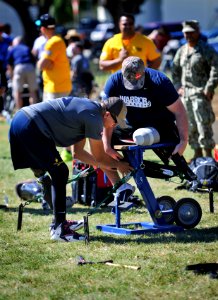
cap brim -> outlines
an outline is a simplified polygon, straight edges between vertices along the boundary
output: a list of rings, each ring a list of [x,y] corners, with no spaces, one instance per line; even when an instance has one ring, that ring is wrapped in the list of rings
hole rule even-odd
[[[125,120],[121,119],[117,119],[117,123],[120,127],[124,129],[129,128],[129,127],[126,122]]]
[[[123,106],[123,107],[118,116],[116,116],[116,120],[118,125],[122,128],[127,128],[129,127],[126,122],[125,120],[126,118],[127,110],[126,106]]]
[[[134,83],[129,81],[124,77],[123,78],[125,88],[129,90],[136,90],[140,89],[144,86],[145,78],[145,74],[144,74],[139,78],[141,79],[136,80]]]
[[[55,26],[55,25],[48,25],[44,27],[51,29],[56,27]]]
[[[197,31],[193,28],[184,28],[182,31],[184,33],[193,32]]]

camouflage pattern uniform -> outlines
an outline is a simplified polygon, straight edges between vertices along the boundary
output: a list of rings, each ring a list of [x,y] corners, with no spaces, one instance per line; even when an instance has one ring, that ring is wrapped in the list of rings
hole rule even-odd
[[[213,132],[212,125],[215,120],[215,115],[212,109],[211,102],[205,97],[204,93],[209,92],[213,93],[218,83],[218,53],[213,48],[200,39],[194,48],[192,53],[188,53],[188,44],[183,45],[177,52],[174,58],[172,72],[172,76],[174,85],[177,90],[183,86],[184,92],[182,100],[188,114],[189,122],[189,144],[194,149],[205,148],[213,149],[215,145],[213,137]]]

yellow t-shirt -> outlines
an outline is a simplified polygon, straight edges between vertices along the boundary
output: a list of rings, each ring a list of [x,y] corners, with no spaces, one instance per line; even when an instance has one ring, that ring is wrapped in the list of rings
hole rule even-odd
[[[124,48],[128,51],[129,56],[136,56],[141,58],[146,66],[147,65],[147,61],[151,61],[156,59],[161,56],[160,52],[158,50],[152,40],[147,37],[146,36],[139,33],[136,33],[133,38],[132,38],[128,40],[123,40],[122,37],[121,33],[114,35],[111,39],[107,40],[103,47],[102,52],[100,56],[100,60],[112,60],[118,57],[121,49]],[[120,69],[121,69],[121,63],[120,65],[110,71],[113,73]]]
[[[65,93],[69,94],[72,89],[72,85],[70,75],[70,66],[69,61],[66,54],[66,47],[64,42],[61,37],[55,35],[46,42],[43,53],[43,57],[51,60],[54,64],[52,70],[43,70],[42,77],[43,75],[44,92],[53,93]]]

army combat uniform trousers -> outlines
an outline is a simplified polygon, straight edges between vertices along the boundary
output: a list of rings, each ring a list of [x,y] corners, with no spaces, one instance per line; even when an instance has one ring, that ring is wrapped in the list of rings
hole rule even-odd
[[[203,94],[195,95],[197,94],[191,96],[182,98],[182,101],[186,109],[188,114],[189,128],[189,143],[192,149],[196,150],[199,149],[213,149],[215,146],[215,142],[213,138],[213,132],[212,125],[215,120],[215,115],[212,108],[211,102],[207,100]]]

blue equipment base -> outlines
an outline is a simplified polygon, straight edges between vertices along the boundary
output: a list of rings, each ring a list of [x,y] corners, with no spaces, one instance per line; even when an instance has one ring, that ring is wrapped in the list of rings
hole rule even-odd
[[[184,228],[180,227],[181,226],[169,225],[157,225],[153,223],[147,222],[133,222],[129,223],[125,223],[120,226],[122,227],[116,227],[116,224],[98,225],[96,227],[97,229],[107,233],[115,234],[120,235],[129,235],[133,234],[136,235],[149,233],[153,233],[174,232],[179,232],[184,231]]]
[[[121,212],[123,210],[119,207],[119,203],[115,204],[115,224],[97,225],[96,228],[105,232],[113,234],[122,235],[154,233],[169,232],[174,232],[183,231],[184,228],[175,225],[171,225],[167,224],[164,218],[164,214],[173,213],[173,211],[161,211],[160,207],[156,199],[148,181],[143,171],[143,152],[148,149],[152,149],[166,147],[175,147],[175,144],[171,143],[165,144],[156,144],[149,146],[126,145],[119,147],[119,150],[124,151],[130,163],[137,171],[133,176],[136,184],[141,194],[153,222],[143,222],[127,223],[121,224]]]

